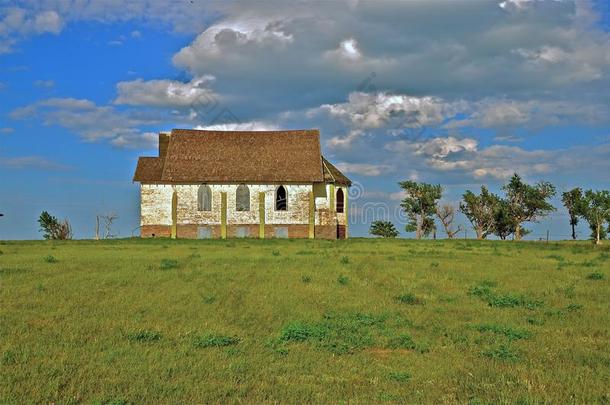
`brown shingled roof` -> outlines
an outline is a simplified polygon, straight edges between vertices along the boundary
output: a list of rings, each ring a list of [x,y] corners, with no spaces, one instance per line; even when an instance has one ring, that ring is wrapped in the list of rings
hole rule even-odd
[[[169,183],[212,182],[309,182],[333,181],[348,184],[349,180],[327,161],[325,166],[322,162],[319,134],[319,130],[259,131],[220,131],[173,129],[169,138],[166,155],[159,158],[140,157],[133,181]],[[325,179],[330,176],[336,180]]]
[[[329,162],[326,158],[322,157],[323,162],[324,178],[324,182],[332,182],[338,184],[344,185],[351,186],[352,183],[350,179],[345,176],[342,172]]]
[[[158,182],[162,178],[163,164],[163,159],[156,157],[139,157],[138,162],[134,176],[134,181],[145,182]]]

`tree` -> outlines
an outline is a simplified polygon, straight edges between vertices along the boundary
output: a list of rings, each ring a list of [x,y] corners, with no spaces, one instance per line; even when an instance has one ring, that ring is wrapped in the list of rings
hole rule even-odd
[[[572,239],[576,241],[576,226],[578,225],[579,217],[581,214],[582,197],[583,197],[581,188],[576,188],[562,193],[562,201],[568,212],[570,219],[570,223],[572,230]]]
[[[64,240],[72,238],[72,230],[69,223],[66,218],[62,223],[55,217],[51,215],[47,212],[43,211],[40,216],[38,220],[40,227],[40,231],[43,232],[43,236],[45,239],[58,240]]]
[[[511,234],[515,233],[516,229],[516,223],[510,212],[510,207],[508,201],[503,199],[499,199],[494,209],[493,218],[494,218],[493,227],[493,233],[501,239],[506,240]]]
[[[103,215],[96,215],[95,239],[99,241],[99,234],[100,220],[102,220],[104,224],[105,231],[104,240],[115,236],[111,234],[111,230],[113,222],[118,219],[118,215],[113,212]]]
[[[436,225],[434,219],[431,217],[425,217],[423,220],[421,231],[421,236],[428,238],[431,234],[434,234],[433,238],[436,239]]]
[[[393,238],[397,237],[399,233],[396,229],[393,223],[389,221],[383,221],[380,220],[376,221],[372,221],[369,232],[370,234],[375,236],[379,236],[383,238]]]
[[[604,190],[600,191],[586,190],[580,204],[580,214],[589,224],[592,231],[592,237],[596,244],[600,244],[606,233],[604,226],[605,223],[610,223],[610,192]]]
[[[437,202],[441,197],[443,188],[439,185],[434,185],[412,181],[404,181],[399,183],[400,187],[406,191],[406,197],[401,201],[401,206],[409,218],[409,222],[405,228],[407,232],[415,232],[417,240],[432,232],[434,228],[430,227],[435,223],[432,217],[436,212]]]
[[[494,194],[489,192],[485,186],[482,186],[480,195],[476,195],[468,189],[463,195],[463,200],[460,204],[460,210],[468,219],[476,232],[477,239],[484,239],[494,232],[495,210],[500,198]]]
[[[507,184],[502,187],[505,190],[509,207],[509,212],[515,224],[515,239],[519,240],[523,237],[522,226],[522,222],[535,222],[540,218],[555,210],[554,206],[550,204],[547,200],[554,196],[556,192],[554,186],[548,182],[540,182],[533,186],[524,183],[519,175],[515,173]]]
[[[436,208],[436,214],[440,221],[449,239],[452,239],[463,229],[458,225],[457,229],[452,229],[456,211],[454,206],[450,204],[445,204]]]

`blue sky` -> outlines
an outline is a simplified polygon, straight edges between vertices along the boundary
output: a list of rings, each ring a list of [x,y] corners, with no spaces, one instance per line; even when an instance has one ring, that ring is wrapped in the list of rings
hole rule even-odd
[[[607,2],[502,0],[483,2],[468,1],[226,2],[138,0],[129,1],[0,1],[0,213],[0,239],[40,238],[36,220],[42,209],[71,221],[76,238],[92,238],[95,215],[115,211],[119,216],[114,233],[129,237],[139,224],[138,185],[131,182],[137,156],[156,154],[156,132],[174,127],[231,129],[320,128],[324,154],[356,182],[351,201],[353,234],[365,236],[370,221],[386,215],[402,227],[397,207],[401,197],[397,182],[408,178],[445,185],[444,201],[457,205],[463,191],[485,184],[496,192],[515,170],[529,181],[550,180],[562,191],[575,186],[610,189],[610,11]],[[549,229],[553,238],[569,237],[567,217],[557,200],[558,211],[540,223],[526,225],[534,231],[530,238],[542,237]],[[589,234],[583,225],[580,236]],[[461,216],[456,222],[467,225]]]

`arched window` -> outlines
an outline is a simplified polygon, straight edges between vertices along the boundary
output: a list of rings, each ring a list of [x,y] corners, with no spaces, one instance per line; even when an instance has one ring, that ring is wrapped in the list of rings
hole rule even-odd
[[[250,211],[250,194],[249,189],[246,185],[242,184],[237,187],[236,194],[236,211]]]
[[[212,192],[210,186],[206,185],[201,185],[198,190],[198,211],[212,211]]]
[[[338,189],[336,196],[336,212],[339,213],[343,213],[344,211],[344,194],[342,188]]]
[[[275,204],[275,209],[278,211],[286,211],[287,209],[287,192],[284,186],[280,186],[276,189]]]

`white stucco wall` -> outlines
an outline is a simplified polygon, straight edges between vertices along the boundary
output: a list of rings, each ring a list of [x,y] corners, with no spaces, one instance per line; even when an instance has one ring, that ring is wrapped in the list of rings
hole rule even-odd
[[[199,185],[165,185],[141,184],[141,225],[171,225],[171,205],[173,190],[177,192],[178,201],[177,214],[179,224],[221,224],[221,192],[227,192],[227,224],[259,224],[259,192],[265,192],[265,224],[309,224],[309,194],[312,189],[312,184],[284,185],[288,194],[287,211],[275,211],[275,191],[278,185],[246,184],[250,191],[250,211],[236,211],[236,190],[239,184],[208,184],[212,190],[212,211],[197,211],[197,198]]]

